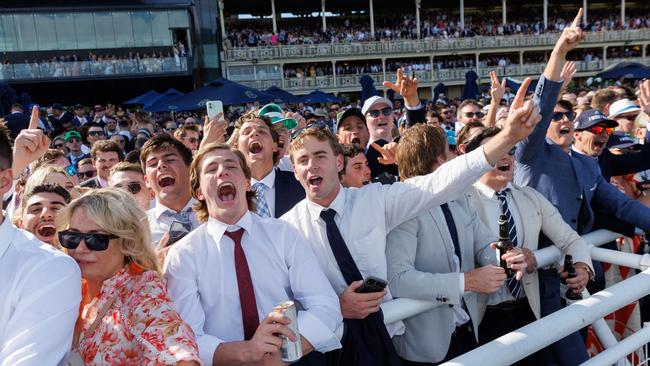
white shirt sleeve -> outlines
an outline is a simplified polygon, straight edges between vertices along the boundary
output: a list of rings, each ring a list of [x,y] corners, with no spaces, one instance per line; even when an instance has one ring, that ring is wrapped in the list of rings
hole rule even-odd
[[[49,259],[27,264],[34,266],[26,271],[21,271],[18,288],[12,299],[2,299],[1,307],[14,305],[13,313],[5,326],[5,333],[0,335],[0,366],[55,365],[63,359],[71,348],[74,326],[78,315],[81,298],[81,277],[78,265],[70,257],[58,255]]]
[[[338,298],[324,273],[321,269],[308,243],[296,232],[292,228],[291,232],[295,232],[294,244],[285,246],[285,257],[290,270],[289,274],[292,292],[305,310],[298,310],[298,325],[300,334],[306,338],[318,352],[327,352],[341,347],[340,341],[334,332],[343,321]]]
[[[199,351],[199,356],[202,362],[206,365],[211,365],[213,361],[213,356],[216,349],[224,341],[213,335],[208,334],[204,332],[205,314],[199,295],[199,290],[197,285],[196,274],[197,269],[193,260],[185,251],[175,250],[179,247],[172,246],[166,258],[165,270],[164,274],[166,281],[167,289],[177,311],[181,317],[193,330]]]

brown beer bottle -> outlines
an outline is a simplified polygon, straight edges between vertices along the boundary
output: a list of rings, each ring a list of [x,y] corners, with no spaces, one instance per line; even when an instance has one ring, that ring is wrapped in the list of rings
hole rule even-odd
[[[503,255],[514,247],[509,237],[509,232],[508,221],[506,215],[501,214],[499,218],[499,240],[496,244],[496,252],[500,265],[505,271],[506,275],[509,277],[513,275],[513,270],[508,267],[506,260],[502,259]]]
[[[568,278],[576,278],[575,268],[573,264],[572,257],[571,255],[565,255],[564,264],[564,271],[568,273]],[[574,292],[572,289],[568,288],[565,294],[565,298],[568,300],[582,300],[582,294]],[[561,281],[566,285],[566,280],[564,279]]]

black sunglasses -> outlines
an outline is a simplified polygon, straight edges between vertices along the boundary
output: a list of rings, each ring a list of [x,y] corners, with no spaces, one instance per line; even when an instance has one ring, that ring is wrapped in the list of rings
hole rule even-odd
[[[466,118],[473,118],[475,115],[478,118],[482,118],[484,115],[484,113],[480,112],[468,112],[464,114]]]
[[[131,183],[127,183],[126,188],[124,185],[120,184],[116,184],[115,187],[118,188],[124,188],[132,194],[138,194],[142,189],[142,187],[140,183],[136,182],[129,182]]]
[[[634,122],[636,119],[638,115],[638,114],[636,115],[632,115],[615,117],[616,118],[625,119],[631,122]]]
[[[576,113],[572,111],[567,111],[569,112],[554,112],[552,115],[552,120],[557,121],[561,121],[566,115],[566,117],[569,121],[573,121],[576,117]]]
[[[104,136],[104,132],[100,131],[91,131],[93,132],[88,132],[88,135],[91,136],[95,137],[100,136]]]
[[[393,109],[389,107],[385,107],[380,110],[370,110],[366,113],[368,114],[374,118],[378,118],[382,113],[385,116],[391,116],[393,113]]]
[[[96,171],[89,171],[85,172],[78,172],[77,174],[80,179],[89,179],[95,177],[96,173]]]
[[[64,147],[65,146],[62,142],[61,144],[55,144],[52,146],[56,149],[59,149]]]
[[[313,128],[320,129],[324,129],[328,128],[327,124],[323,121],[322,120],[310,124],[305,127],[305,128],[295,130],[292,134],[290,138],[294,139],[301,135],[306,129]]]
[[[111,239],[117,239],[118,237],[111,234],[89,233],[82,233],[74,231],[66,230],[58,233],[59,242],[65,249],[76,249],[83,240],[87,248],[92,251],[101,251],[106,250]]]

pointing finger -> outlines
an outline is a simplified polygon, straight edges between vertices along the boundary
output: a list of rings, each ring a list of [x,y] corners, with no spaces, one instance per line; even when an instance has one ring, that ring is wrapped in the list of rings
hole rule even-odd
[[[512,105],[514,109],[519,108],[523,105],[525,96],[529,86],[530,86],[531,80],[530,78],[526,78],[523,82],[519,88],[515,97],[513,100]]]
[[[38,124],[39,112],[38,106],[33,106],[31,114],[30,121],[28,128],[30,129],[34,129],[38,128]]]
[[[572,24],[572,27],[578,27],[581,23],[582,18],[583,14],[583,8],[580,8]]]

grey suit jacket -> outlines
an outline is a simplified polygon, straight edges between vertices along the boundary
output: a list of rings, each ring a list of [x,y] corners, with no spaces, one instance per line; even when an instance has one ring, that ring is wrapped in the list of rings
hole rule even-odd
[[[517,237],[520,246],[535,251],[538,247],[540,233],[545,234],[563,254],[572,254],[574,263],[581,262],[586,264],[593,270],[590,254],[586,243],[564,220],[556,208],[540,193],[529,187],[522,187],[512,184],[511,197],[520,216],[519,221],[523,226],[523,230],[517,225]],[[536,272],[523,274],[522,282],[529,304],[536,318],[540,319],[540,298],[538,273]],[[481,195],[473,186],[467,194],[473,210],[486,222],[497,218],[491,213],[486,211],[483,204]],[[479,300],[479,314],[482,319],[489,295],[480,295]],[[496,257],[492,255],[492,259],[496,262]]]
[[[476,336],[480,319],[476,294],[469,292],[461,294],[459,273],[455,272],[453,244],[443,212],[438,206],[423,214],[400,225],[390,232],[387,238],[386,252],[388,269],[389,287],[394,297],[404,297],[441,303],[444,305],[404,320],[406,329],[404,334],[393,338],[396,349],[401,357],[415,362],[439,362],[447,354],[452,333],[455,329],[452,305],[461,305],[463,298],[473,324]],[[488,245],[495,237],[471,209],[465,196],[448,204],[456,226],[461,254],[461,272],[467,272],[475,268],[476,258],[494,257],[494,252]]]

